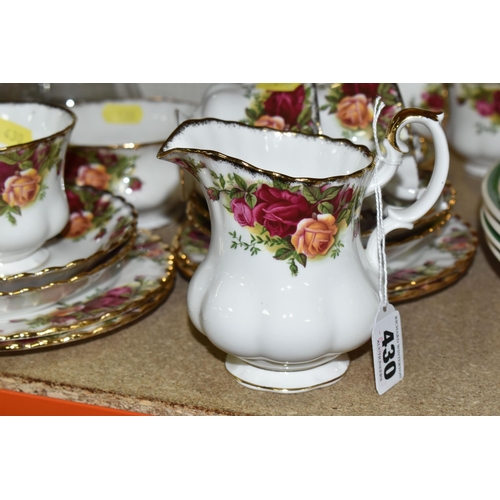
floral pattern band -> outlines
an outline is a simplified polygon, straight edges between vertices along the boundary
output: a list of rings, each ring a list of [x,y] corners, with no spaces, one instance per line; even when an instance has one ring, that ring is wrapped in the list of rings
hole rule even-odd
[[[305,268],[309,260],[318,260],[327,256],[334,258],[339,256],[343,245],[341,237],[342,233],[356,218],[364,195],[365,188],[346,182],[342,184],[325,183],[321,185],[311,185],[285,182],[276,178],[268,184],[262,179],[248,179],[236,173],[219,174],[207,167],[203,161],[196,161],[188,156],[176,156],[172,161],[199,178],[199,172],[206,169],[210,174],[212,185],[205,188],[208,198],[214,202],[221,202],[237,223],[248,231],[246,235],[236,231],[229,232],[232,249],[242,249],[255,256],[264,248],[272,252],[275,260],[287,262],[292,276],[298,276],[299,264]]]
[[[36,201],[45,197],[47,186],[44,182],[47,175],[52,169],[56,169],[59,174],[63,165],[65,149],[62,147],[64,138],[60,137],[54,140],[39,142],[29,145],[8,150],[0,153],[0,217],[6,217],[12,225],[16,225],[18,217],[22,216],[22,211]]]

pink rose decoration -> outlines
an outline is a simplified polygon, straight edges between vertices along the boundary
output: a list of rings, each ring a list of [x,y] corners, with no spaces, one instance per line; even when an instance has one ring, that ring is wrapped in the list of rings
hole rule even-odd
[[[253,214],[252,210],[245,201],[244,198],[236,198],[231,201],[231,207],[235,220],[242,226],[248,226],[253,227],[256,220]]]

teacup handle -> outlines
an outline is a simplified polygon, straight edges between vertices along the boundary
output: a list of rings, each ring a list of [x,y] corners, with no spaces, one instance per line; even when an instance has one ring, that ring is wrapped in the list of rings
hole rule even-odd
[[[427,213],[433,206],[441,194],[447,179],[449,168],[449,152],[447,140],[441,125],[444,114],[413,108],[405,108],[395,115],[388,127],[384,144],[386,151],[386,157],[381,161],[379,183],[382,187],[393,177],[401,161],[402,154],[408,152],[408,148],[400,137],[402,131],[408,124],[415,123],[422,124],[429,129],[434,143],[435,153],[434,167],[430,181],[420,197],[411,206],[404,208],[388,207],[388,215],[383,222],[384,236],[390,232],[399,228],[412,229],[416,221]],[[366,250],[368,259],[373,267],[378,270],[377,231],[373,231],[369,238]],[[376,179],[372,179],[366,191],[366,195],[372,194],[376,188]]]

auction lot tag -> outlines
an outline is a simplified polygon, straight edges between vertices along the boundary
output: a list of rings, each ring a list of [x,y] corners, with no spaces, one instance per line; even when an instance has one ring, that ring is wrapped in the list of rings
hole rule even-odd
[[[32,131],[22,126],[10,121],[0,118],[0,144],[5,144],[3,145],[9,146],[26,143],[32,141]]]
[[[256,85],[257,88],[274,92],[292,92],[302,84],[299,83],[260,83]]]
[[[401,325],[399,312],[390,304],[388,304],[385,312],[381,306],[372,333],[372,346],[374,362],[376,388],[379,395],[383,394],[404,378],[404,371],[403,344]]]
[[[143,117],[143,111],[141,105],[129,104],[123,104],[107,103],[102,110],[102,116],[107,123],[122,124],[135,124],[140,123]]]

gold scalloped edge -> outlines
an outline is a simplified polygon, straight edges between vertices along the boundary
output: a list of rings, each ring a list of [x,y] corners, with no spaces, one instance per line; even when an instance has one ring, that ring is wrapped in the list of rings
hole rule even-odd
[[[158,294],[150,300],[138,307],[132,309],[131,312],[126,312],[121,319],[108,325],[98,326],[87,331],[63,332],[58,332],[37,339],[33,337],[33,342],[29,344],[16,344],[2,345],[0,342],[0,354],[4,354],[10,352],[31,351],[35,349],[41,349],[64,345],[75,342],[89,339],[118,329],[146,315],[164,302],[170,294],[173,288],[173,281],[170,286],[166,287]],[[66,332],[67,335],[61,338]]]
[[[11,292],[0,292],[0,297],[11,296],[19,296],[26,293],[37,291],[41,292],[66,284],[76,282],[100,272],[107,268],[108,268],[119,262],[126,257],[133,247],[135,243],[137,235],[137,230],[134,230],[129,239],[124,243],[122,243],[122,247],[115,248],[112,252],[118,250],[116,254],[103,262],[98,266],[90,270],[61,281],[53,282],[47,284],[39,287],[27,287]]]
[[[121,197],[114,194],[108,191],[100,190],[95,190],[101,192],[101,194],[109,194],[114,198],[119,200],[130,209],[131,222],[128,226],[128,228],[124,235],[123,235],[114,242],[112,246],[103,248],[91,256],[73,261],[63,266],[46,268],[34,273],[19,273],[15,275],[4,277],[0,277],[0,282],[11,282],[23,279],[33,279],[53,273],[67,270],[80,264],[91,258],[98,260],[107,254],[112,252],[125,242],[134,234],[137,234],[138,228],[138,213],[134,206]]]
[[[392,303],[397,303],[413,299],[422,297],[441,290],[455,283],[467,273],[469,266],[467,265],[462,268],[460,272],[456,272],[433,282],[422,285],[417,289],[409,289],[404,293],[396,295],[392,295],[389,292],[389,301]]]
[[[13,339],[26,339],[50,335],[58,333],[69,332],[114,318],[120,315],[125,311],[139,307],[150,300],[156,294],[163,289],[172,287],[175,281],[176,269],[174,259],[174,254],[170,246],[163,242],[159,236],[146,229],[141,229],[140,232],[147,235],[148,241],[160,242],[167,255],[167,263],[164,270],[165,275],[158,279],[158,287],[148,292],[138,300],[127,304],[120,308],[114,308],[112,312],[106,312],[98,317],[87,320],[83,320],[69,326],[53,327],[38,331],[26,331],[9,334],[0,334],[0,343]]]
[[[238,169],[253,175],[257,174],[272,181],[276,180],[292,184],[297,183],[315,186],[330,182],[335,183],[345,183],[350,180],[362,177],[369,171],[375,168],[375,155],[364,145],[355,144],[347,139],[339,138],[332,138],[325,135],[315,134],[307,134],[299,132],[283,131],[266,127],[256,127],[239,122],[213,118],[187,119],[177,127],[163,144],[157,154],[157,158],[167,161],[166,156],[174,154],[182,155],[187,154],[193,154],[227,163]],[[180,134],[188,126],[198,126],[206,123],[213,123],[240,128],[245,128],[255,134],[267,132],[273,135],[280,135],[286,137],[301,137],[305,140],[319,140],[337,145],[341,144],[362,154],[369,162],[366,166],[350,174],[318,178],[300,177],[293,177],[273,171],[263,169],[238,158],[230,156],[214,150],[193,148],[176,148],[168,149],[167,144],[172,136]]]

